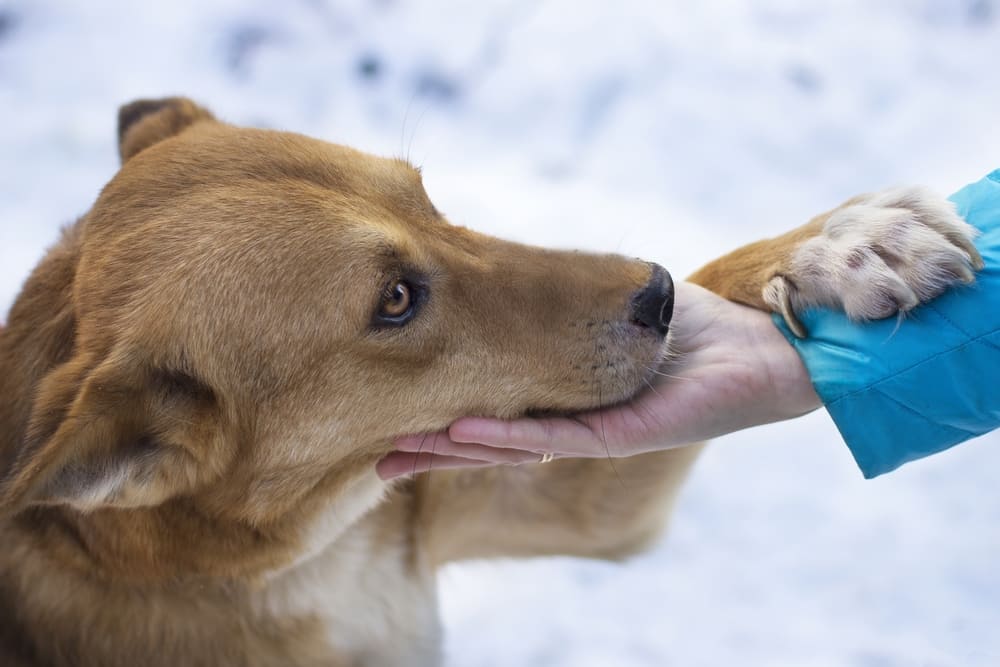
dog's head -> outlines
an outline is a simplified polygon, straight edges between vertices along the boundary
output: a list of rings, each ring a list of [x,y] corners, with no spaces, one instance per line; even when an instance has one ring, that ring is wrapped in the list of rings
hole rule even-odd
[[[178,98],[129,104],[120,113],[121,168],[84,220],[71,302],[77,324],[72,358],[49,372],[38,387],[27,443],[6,491],[11,502],[68,504],[79,509],[150,506],[181,496],[194,497],[207,508],[262,523],[282,514],[317,488],[330,495],[368,474],[400,434],[438,429],[462,415],[516,416],[531,411],[574,411],[620,401],[634,395],[659,359],[672,309],[671,279],[660,267],[618,256],[551,251],[504,241],[449,224],[427,196],[418,171],[402,160],[384,159],[295,134],[233,127],[189,101]]]

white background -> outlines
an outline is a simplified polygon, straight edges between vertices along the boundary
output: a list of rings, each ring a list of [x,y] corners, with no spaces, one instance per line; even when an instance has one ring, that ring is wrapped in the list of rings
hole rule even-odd
[[[116,2],[109,1],[0,0],[0,307],[5,313],[23,280],[62,225],[84,211],[115,170],[114,117],[117,105],[136,97],[187,93],[233,122],[296,130],[382,154],[406,156],[421,166],[434,203],[455,222],[511,238],[548,245],[618,251],[659,261],[680,278],[721,251],[788,228],[858,192],[901,183],[925,183],[947,194],[1000,165],[1000,4],[992,0],[856,0],[486,1],[344,0]],[[991,435],[877,480],[864,482],[826,415],[721,438],[705,455],[685,491],[669,534],[653,551],[624,565],[567,560],[454,566],[443,574],[441,590],[450,666],[905,666],[1000,665],[1000,436]]]

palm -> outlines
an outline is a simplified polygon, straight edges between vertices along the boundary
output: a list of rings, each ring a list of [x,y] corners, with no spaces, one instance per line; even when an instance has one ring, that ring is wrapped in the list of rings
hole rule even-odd
[[[699,441],[741,428],[797,415],[818,406],[818,400],[808,392],[798,392],[802,402],[789,404],[783,397],[797,394],[789,391],[789,385],[801,382],[802,370],[792,349],[780,336],[766,314],[733,304],[693,286],[681,286],[689,298],[678,301],[678,312],[675,319],[682,326],[676,333],[671,347],[681,351],[677,358],[665,364],[648,389],[629,403],[580,416],[579,420],[614,454],[624,455]]]

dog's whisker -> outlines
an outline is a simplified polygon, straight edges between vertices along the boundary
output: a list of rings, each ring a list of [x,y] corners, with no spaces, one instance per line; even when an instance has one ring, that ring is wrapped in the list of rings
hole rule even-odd
[[[642,410],[651,421],[653,424],[657,421],[655,416],[648,406],[645,405],[643,401],[637,401],[635,404],[638,408]],[[647,379],[643,379],[652,391],[662,398],[662,397],[659,393]]]
[[[412,145],[415,139],[415,137],[420,128],[423,118],[430,109],[429,103],[421,112],[418,117],[410,136],[409,142],[406,149],[406,158],[407,162],[410,162],[411,158]]]
[[[438,432],[435,432],[432,440],[431,447],[431,455],[429,461],[429,465],[427,473],[429,477],[433,469],[433,464],[434,458],[436,451],[436,445],[439,434]]]
[[[611,453],[606,434],[605,425],[605,421],[603,401],[603,389],[599,376],[597,380],[598,406],[600,406],[599,411],[599,418],[601,430],[601,439],[605,449],[608,461],[620,485],[624,487],[625,485],[616,467]]]
[[[424,433],[421,439],[420,445],[418,446],[416,454],[414,458],[411,476],[415,476],[417,472],[418,463],[420,454],[421,454],[428,435],[427,433]]]
[[[661,399],[663,399],[663,396],[656,388],[647,378],[643,378],[644,381],[648,388]],[[641,402],[637,402],[638,405],[641,405]],[[647,410],[648,412],[648,408],[644,408]]]
[[[409,99],[404,114],[400,136],[400,151],[404,159],[408,160],[408,149],[406,138],[406,131],[411,108],[417,97],[417,91],[413,90]]]
[[[659,370],[655,368],[650,367],[646,367],[646,370],[651,373],[658,376],[668,378],[673,380],[677,380],[690,381],[696,379],[694,378],[673,375]]]

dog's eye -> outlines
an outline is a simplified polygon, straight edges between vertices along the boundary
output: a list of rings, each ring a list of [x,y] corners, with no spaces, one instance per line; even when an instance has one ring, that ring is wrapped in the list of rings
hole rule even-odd
[[[383,294],[378,313],[378,323],[399,325],[404,323],[410,319],[414,311],[416,296],[414,288],[409,282],[398,280],[387,286]]]
[[[389,318],[395,318],[403,315],[410,309],[412,302],[412,288],[405,282],[399,281],[389,287],[383,299],[381,307],[380,314]]]

